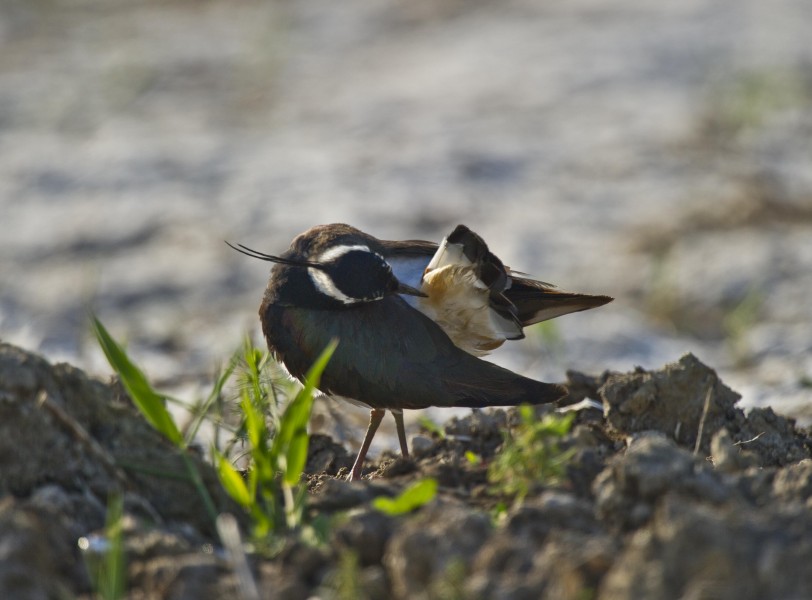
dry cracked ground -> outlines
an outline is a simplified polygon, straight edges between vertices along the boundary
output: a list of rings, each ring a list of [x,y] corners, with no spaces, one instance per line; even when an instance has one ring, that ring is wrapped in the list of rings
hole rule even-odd
[[[766,407],[743,412],[737,405],[740,396],[690,353],[661,369],[594,375],[569,373],[570,403],[592,397],[601,405],[579,409],[572,429],[560,443],[572,453],[563,476],[554,484],[533,484],[522,502],[512,503],[487,483],[486,468],[503,442],[503,430],[516,426],[516,411],[486,410],[448,421],[442,435],[424,435],[411,460],[386,457],[369,469],[363,481],[350,483],[340,477],[352,461],[346,449],[324,436],[313,436],[306,475],[310,518],[328,517],[327,543],[313,544],[289,534],[273,555],[247,554],[247,567],[263,598],[609,599],[670,598],[800,599],[812,596],[812,454],[810,433]],[[119,386],[95,380],[69,364],[51,365],[41,357],[6,343],[0,346],[0,595],[9,598],[92,598],[93,591],[79,538],[103,540],[107,498],[114,489],[123,493],[127,598],[251,598],[238,584],[239,564],[224,552],[205,509],[189,483],[166,475],[183,470],[179,456],[138,414]],[[373,509],[370,501],[379,495],[394,496],[415,480],[436,478],[440,489],[435,499],[412,513],[391,518]],[[219,511],[233,513],[244,529],[248,519],[220,490],[211,467],[195,458]],[[508,510],[495,519],[494,507],[507,500]]]

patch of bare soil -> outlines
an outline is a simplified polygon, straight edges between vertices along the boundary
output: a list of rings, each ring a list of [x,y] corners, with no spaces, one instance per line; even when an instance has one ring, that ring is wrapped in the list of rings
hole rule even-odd
[[[745,413],[735,406],[739,397],[690,354],[660,370],[591,375],[569,373],[572,403],[586,397],[601,401],[603,409],[582,409],[561,445],[573,451],[564,479],[554,487],[539,482],[521,504],[513,505],[501,519],[493,519],[494,507],[511,500],[500,496],[487,481],[487,468],[502,444],[504,431],[519,421],[515,411],[489,410],[446,422],[444,436],[418,437],[412,459],[386,458],[370,468],[365,481],[351,483],[338,478],[352,463],[348,451],[325,436],[313,436],[308,466],[311,514],[330,518],[329,543],[316,547],[291,538],[275,558],[250,557],[250,567],[264,598],[598,598],[812,598],[812,465],[809,433],[767,408]],[[120,389],[94,380],[69,365],[51,365],[35,355],[9,345],[0,345],[0,598],[92,597],[93,592],[76,540],[103,528],[108,495],[115,490],[123,491],[128,598],[240,598],[234,567],[223,553],[199,496],[189,484],[170,475],[185,468],[174,450],[142,420]],[[434,476],[440,485],[437,499],[411,515],[390,518],[370,508],[377,495],[395,495],[414,480]],[[198,466],[219,510],[240,513],[221,493],[210,468],[201,459]],[[467,450],[482,458],[477,462],[466,458]]]

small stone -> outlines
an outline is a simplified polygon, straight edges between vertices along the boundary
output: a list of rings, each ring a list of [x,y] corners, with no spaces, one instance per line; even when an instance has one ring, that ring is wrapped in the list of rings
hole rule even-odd
[[[434,447],[434,441],[429,437],[422,435],[414,435],[410,441],[410,447],[413,453],[417,458],[429,452]]]
[[[711,457],[715,468],[721,472],[732,473],[739,471],[747,467],[749,462],[742,454],[739,448],[735,445],[729,432],[723,428],[718,431],[713,437],[711,441]]]
[[[731,493],[720,481],[719,477],[707,466],[706,461],[701,461],[688,451],[679,447],[660,432],[646,432],[633,438],[625,455],[617,455],[610,464],[595,480],[593,491],[596,498],[596,509],[599,519],[607,519],[626,527],[637,527],[647,521],[660,498],[673,491],[712,502],[723,502]]]
[[[364,510],[349,516],[348,520],[334,530],[333,537],[337,546],[353,551],[358,557],[359,562],[362,567],[379,564],[383,557],[385,547],[392,530],[392,520],[379,512],[372,510]]]
[[[384,562],[392,581],[394,596],[401,598],[418,598],[434,582],[442,578],[453,564],[460,562],[467,564],[489,536],[491,531],[490,519],[484,514],[461,506],[444,504],[436,502],[427,507],[416,517],[406,521],[392,537],[387,547]]]
[[[812,498],[812,459],[806,459],[798,463],[782,468],[778,470],[773,481],[773,492],[776,497],[787,500],[792,500],[805,502]]]
[[[322,485],[317,495],[312,498],[310,504],[311,508],[323,511],[347,510],[368,502],[375,494],[373,488],[361,481],[348,481],[341,479],[326,479]]]

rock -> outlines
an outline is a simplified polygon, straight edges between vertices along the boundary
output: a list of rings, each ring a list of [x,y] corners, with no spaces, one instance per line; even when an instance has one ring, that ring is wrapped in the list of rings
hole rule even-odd
[[[606,371],[598,377],[572,370],[568,370],[566,373],[569,395],[565,402],[567,405],[576,403],[584,399],[588,398],[596,400],[600,398],[599,390],[606,382],[613,373]]]
[[[773,468],[750,467],[743,471],[725,478],[729,485],[731,490],[735,491],[735,494],[754,506],[766,507],[774,502],[773,493],[773,483],[777,469]]]
[[[335,442],[328,436],[320,434],[311,434],[308,449],[308,456],[304,471],[306,473],[325,473],[334,476],[343,468],[351,469],[354,460],[343,446]]]
[[[540,598],[576,598],[589,595],[596,587],[613,562],[618,546],[606,535],[557,530],[551,534],[543,545],[536,545],[527,538],[516,538],[506,531],[499,532],[490,539],[478,554],[472,568],[472,574],[466,583],[465,590],[471,598],[497,598],[501,600],[534,600]]]
[[[98,461],[93,459],[54,415],[38,402],[40,392],[46,393],[49,401],[59,406],[90,430],[104,434],[115,425],[117,412],[109,388],[89,379],[82,373],[66,365],[53,367],[40,357],[9,345],[0,343],[0,473],[0,493],[9,493],[19,496],[28,496],[34,488],[48,482],[64,487],[73,485],[76,475],[81,473],[89,488],[104,491],[115,483],[113,473]]]
[[[158,597],[176,600],[192,600],[204,598],[236,597],[238,593],[237,584],[230,570],[225,563],[212,555],[201,552],[192,552],[177,555],[162,554],[145,561],[130,562],[128,566],[128,585],[143,591],[145,597]]]
[[[263,561],[259,567],[258,587],[262,598],[270,600],[301,600],[309,598],[311,587],[302,582],[296,573],[292,573],[289,569],[277,562]]]
[[[125,541],[126,551],[130,560],[137,560],[143,562],[147,562],[155,558],[181,556],[194,553],[195,549],[191,543],[179,535],[165,530],[149,528],[135,523],[133,527],[125,528]]]
[[[793,463],[810,457],[810,446],[812,442],[807,434],[796,430],[794,420],[776,414],[770,407],[765,408],[755,408],[748,412],[746,421],[736,435],[736,440],[745,450],[757,454],[760,459],[761,466],[781,466]]]
[[[611,375],[599,391],[604,404],[606,418],[617,431],[626,434],[650,430],[656,430],[668,436],[679,444],[693,450],[702,424],[702,437],[699,447],[707,455],[712,434],[728,423],[731,418],[743,419],[743,413],[733,407],[741,397],[722,383],[714,371],[703,364],[691,354],[686,354],[678,362],[667,365],[661,370],[648,372],[641,369],[632,373]],[[706,399],[708,399],[708,410],[705,414]]]
[[[584,532],[592,532],[598,529],[592,504],[567,492],[553,490],[544,492],[537,498],[515,508],[508,514],[505,530],[515,538],[530,537],[536,544],[543,542],[549,533],[556,529],[569,529]]]
[[[617,456],[596,480],[593,489],[596,499],[596,509],[598,517],[616,525],[627,528],[637,527],[648,520],[659,498],[671,491],[712,502],[721,502],[729,496],[729,492],[705,462],[680,448],[661,432],[651,432],[632,439],[626,454]]]
[[[424,435],[414,435],[410,441],[410,447],[413,454],[418,458],[429,453],[435,444],[431,438]]]
[[[452,439],[464,443],[466,448],[483,457],[491,457],[504,440],[503,434],[508,424],[508,416],[506,411],[501,409],[473,410],[470,415],[463,418],[454,417],[447,422],[444,428],[447,436]]]
[[[386,462],[381,462],[376,472],[377,476],[389,479],[394,478],[413,473],[418,469],[415,460],[411,456],[407,458],[402,456],[398,456],[393,460]]]
[[[26,497],[45,482],[67,489],[87,489],[97,498],[107,498],[110,492],[124,486],[138,486],[146,510],[155,518],[168,521],[177,519],[192,524],[201,531],[213,534],[213,524],[202,508],[202,500],[186,477],[187,467],[179,455],[160,434],[155,431],[125,397],[121,397],[116,389],[88,377],[85,373],[68,365],[51,365],[40,357],[0,342],[0,492]],[[189,456],[218,507],[239,513],[220,486],[210,465],[190,452]],[[149,472],[178,474],[176,478]]]
[[[676,494],[670,493],[660,506],[649,524],[634,534],[628,546],[611,568],[600,586],[597,598],[601,600],[628,600],[636,598],[657,598],[665,600],[684,598],[712,598],[744,600],[758,600],[764,598],[808,598],[812,589],[812,572],[807,568],[812,556],[812,521],[805,510],[784,514],[772,511],[765,514],[740,505],[716,507],[698,503],[687,503]]]
[[[773,480],[773,494],[775,498],[784,501],[794,501],[804,503],[808,505],[812,504],[812,463],[812,459],[806,459],[798,463],[782,468],[777,471]]]
[[[387,600],[392,597],[385,571],[380,565],[361,567],[357,564],[357,556],[353,553],[342,550],[338,553],[337,564],[325,577],[322,584],[314,593],[303,597],[333,599],[351,598],[355,600]]]
[[[35,490],[28,501],[27,505],[34,508],[55,516],[66,529],[77,539],[91,531],[104,527],[106,507],[100,500],[87,491],[84,493],[72,492],[53,484],[49,484]]]
[[[488,540],[477,554],[471,569],[471,575],[466,585],[466,591],[473,598],[498,598],[517,599],[575,597],[594,587],[611,564],[616,548],[594,517],[593,504],[568,492],[548,490],[539,497],[511,510],[503,526]]]
[[[579,424],[574,427],[570,435],[574,452],[566,466],[567,477],[571,483],[573,490],[579,495],[585,497],[591,496],[591,490],[594,480],[606,466],[608,460],[616,450],[616,443],[607,437],[603,429],[593,422],[587,425]]]
[[[384,554],[384,550],[393,529],[392,519],[377,511],[371,510],[363,510],[347,516],[346,521],[332,531],[333,543],[338,550],[349,550],[354,552],[358,558],[361,568],[381,563]]]
[[[360,575],[360,584],[363,591],[368,600],[388,600],[390,597],[388,581],[385,570],[380,566],[376,565],[362,569]]]
[[[43,506],[33,506],[7,495],[0,502],[0,596],[7,598],[33,599],[65,597],[69,592],[89,592],[89,583],[71,529],[65,527],[68,517]]]
[[[710,444],[711,459],[715,468],[719,471],[727,473],[733,473],[743,470],[749,466],[754,466],[759,464],[759,459],[750,452],[742,451],[741,446],[735,445],[731,436],[727,429],[724,428],[715,433]]]
[[[369,501],[374,497],[382,492],[386,492],[389,488],[381,488],[380,484],[369,485],[359,481],[349,481],[325,476],[318,484],[310,503],[311,509],[330,512],[354,508]]]
[[[428,598],[428,590],[439,583],[460,564],[468,573],[470,561],[491,533],[490,519],[485,515],[458,505],[450,505],[435,501],[413,518],[406,520],[393,535],[386,550],[384,564],[391,580],[394,598],[415,599]]]
[[[329,556],[327,550],[306,543],[291,536],[288,540],[283,550],[279,556],[279,561],[289,577],[294,577],[304,584],[311,588],[319,584],[329,568]]]
[[[471,569],[471,575],[464,588],[469,598],[498,598],[502,600],[521,600],[541,597],[542,589],[527,582],[528,575],[534,569],[534,557],[539,549],[527,539],[514,539],[509,535],[501,532],[494,535],[483,547],[477,555]]]

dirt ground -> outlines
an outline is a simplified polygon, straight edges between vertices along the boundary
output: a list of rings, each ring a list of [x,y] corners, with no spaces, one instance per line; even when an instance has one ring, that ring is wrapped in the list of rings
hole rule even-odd
[[[504,430],[517,424],[516,410],[475,411],[445,423],[443,435],[424,433],[413,444],[413,459],[387,457],[368,466],[363,482],[343,480],[353,452],[325,436],[312,437],[307,472],[310,516],[330,516],[329,542],[313,546],[290,536],[273,559],[248,553],[250,570],[263,598],[452,598],[479,599],[594,598],[598,599],[681,598],[807,598],[812,596],[812,466],[810,433],[765,407],[744,412],[736,406],[740,397],[691,354],[659,370],[592,375],[570,372],[571,403],[590,397],[603,408],[582,408],[561,445],[573,451],[564,476],[556,485],[538,485],[497,520],[492,509],[505,499],[487,483],[486,468],[502,444]],[[197,494],[185,483],[166,474],[183,470],[176,452],[139,416],[119,386],[106,384],[67,364],[52,365],[39,356],[7,344],[1,344],[0,361],[0,596],[11,598],[92,597],[80,537],[101,543],[108,495],[115,489],[123,492],[128,598],[241,598],[234,566],[224,552]],[[436,478],[440,491],[434,500],[412,514],[390,518],[370,508],[373,497],[396,494],[413,481],[426,477]],[[245,516],[221,492],[212,471],[201,459],[199,466],[219,511],[232,512],[245,528]],[[481,461],[468,461],[466,451],[477,453]]]
[[[809,0],[572,0],[568,1],[332,0],[2,0],[0,8],[0,330],[2,339],[100,375],[110,372],[86,329],[88,307],[130,344],[154,381],[190,396],[195,387],[206,388],[212,367],[236,348],[246,329],[260,341],[256,313],[268,275],[268,267],[232,252],[223,239],[279,254],[295,235],[318,223],[346,222],[381,238],[439,240],[461,222],[480,233],[505,264],[566,289],[614,296],[609,307],[555,320],[555,345],[535,334],[494,354],[493,360],[533,378],[560,381],[568,368],[585,371],[655,369],[689,351],[713,366],[743,397],[742,403],[812,420],[810,384],[812,376],[812,92]]]

